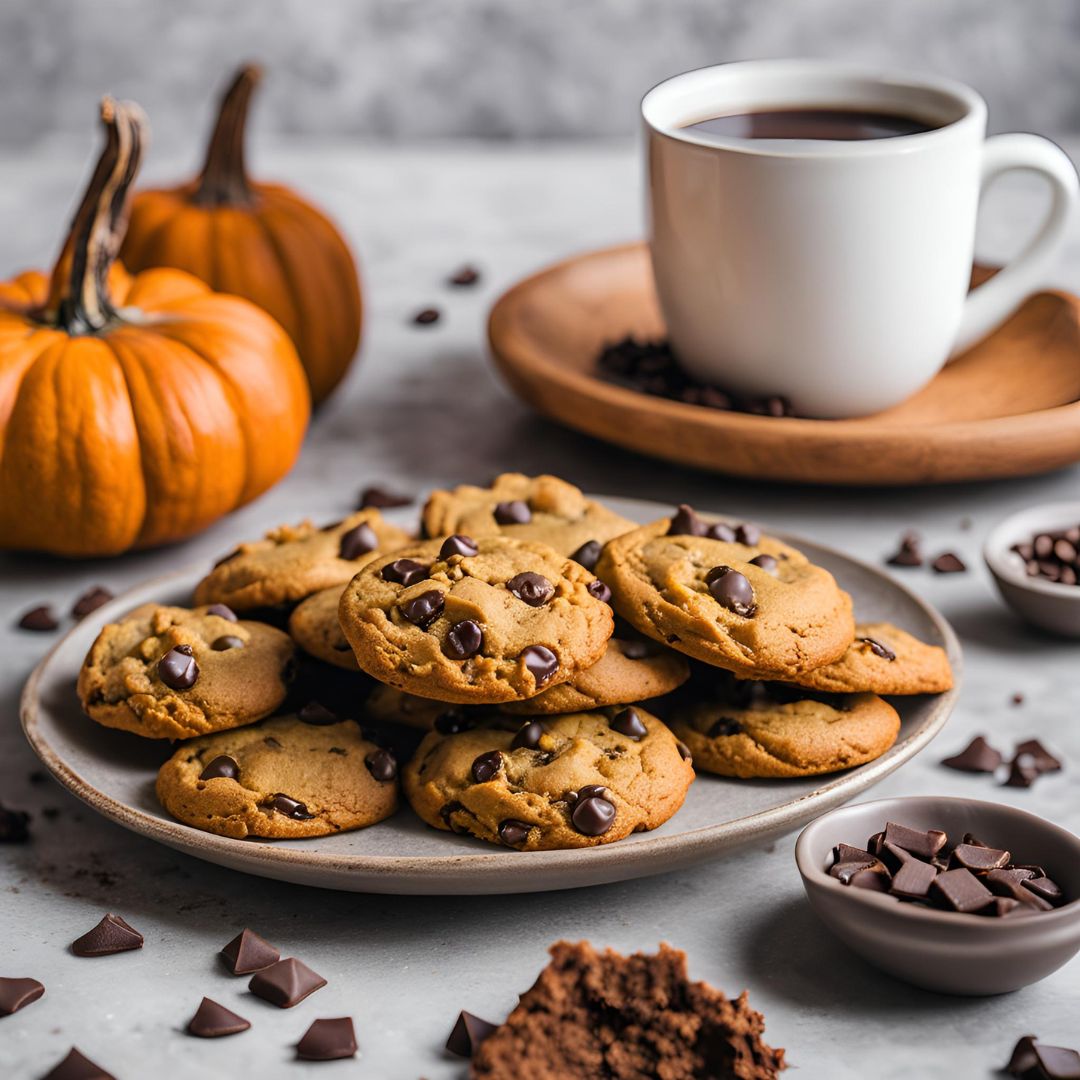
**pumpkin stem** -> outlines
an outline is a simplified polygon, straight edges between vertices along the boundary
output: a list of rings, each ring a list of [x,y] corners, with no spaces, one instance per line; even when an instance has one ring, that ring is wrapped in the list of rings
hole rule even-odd
[[[221,100],[217,121],[209,144],[203,169],[198,179],[193,201],[202,205],[250,205],[254,198],[245,167],[244,152],[245,130],[251,97],[261,78],[262,72],[258,65],[248,64],[240,69]]]
[[[106,137],[105,145],[72,223],[51,277],[49,295],[44,314],[45,320],[74,334],[91,333],[103,329],[116,315],[108,290],[108,274],[119,250],[127,224],[127,194],[139,168],[147,126],[145,116],[139,106],[129,102],[117,102],[107,97],[102,100],[100,114]]]

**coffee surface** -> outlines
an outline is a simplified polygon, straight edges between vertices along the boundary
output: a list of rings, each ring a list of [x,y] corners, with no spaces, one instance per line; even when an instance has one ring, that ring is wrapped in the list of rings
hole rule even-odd
[[[925,132],[935,127],[924,120],[904,115],[832,108],[794,108],[759,111],[719,116],[685,125],[685,129],[699,134],[759,140],[817,140],[850,141],[883,139]]]

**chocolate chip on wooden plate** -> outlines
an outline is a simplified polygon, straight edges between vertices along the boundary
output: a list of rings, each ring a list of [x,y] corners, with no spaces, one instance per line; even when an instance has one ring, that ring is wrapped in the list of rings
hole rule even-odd
[[[314,992],[327,985],[327,980],[316,973],[300,960],[287,957],[256,973],[249,982],[249,989],[252,993],[281,1008],[292,1008]]]
[[[107,589],[101,586],[94,586],[78,598],[72,608],[72,615],[77,619],[81,619],[113,599],[113,594]]]
[[[70,948],[73,954],[80,957],[93,957],[110,955],[143,948],[144,937],[121,917],[110,913],[104,916],[96,926],[73,942]]]
[[[463,1010],[460,1014],[446,1042],[446,1050],[460,1057],[471,1058],[478,1046],[496,1030],[498,1026]]]
[[[38,632],[50,632],[58,629],[59,623],[50,605],[42,605],[26,611],[19,619],[17,625],[21,629]]]
[[[354,1057],[358,1049],[352,1017],[315,1019],[297,1045],[297,1057],[304,1060],[318,1061],[339,1060]]]
[[[252,930],[245,928],[220,951],[223,962],[230,972],[235,975],[244,975],[253,973],[275,964],[281,957],[278,949]]]
[[[216,1038],[235,1034],[248,1030],[251,1026],[250,1022],[211,999],[203,997],[202,1001],[186,1027],[188,1033],[199,1038]]]
[[[39,999],[43,996],[46,987],[40,982],[31,978],[20,978],[0,977],[0,1016],[11,1015]]]

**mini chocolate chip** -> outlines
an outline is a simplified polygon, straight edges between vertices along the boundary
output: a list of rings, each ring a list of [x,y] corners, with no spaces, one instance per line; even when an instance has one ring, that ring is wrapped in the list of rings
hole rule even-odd
[[[380,782],[390,782],[397,777],[398,769],[397,762],[393,754],[385,749],[378,749],[365,756],[365,764],[373,777]]]
[[[477,654],[483,645],[483,633],[479,625],[474,620],[464,620],[453,625],[447,632],[443,651],[450,659],[459,660],[465,660]]]
[[[589,540],[581,545],[569,558],[577,562],[591,572],[594,570],[602,551],[602,545],[596,540]]]
[[[445,602],[444,593],[437,589],[427,591],[399,605],[399,610],[405,618],[420,628],[425,629],[443,613]]]
[[[610,603],[612,595],[610,588],[603,582],[598,579],[589,583],[586,588],[589,594],[602,603]]]
[[[240,771],[239,765],[232,757],[225,755],[218,755],[204,769],[199,777],[200,782],[218,778],[227,778],[235,780],[239,777]]]
[[[614,822],[616,814],[616,808],[613,803],[602,797],[596,796],[582,796],[579,792],[579,797],[575,803],[571,812],[571,821],[577,831],[588,836],[601,836],[609,830]]]
[[[49,605],[43,605],[28,610],[19,619],[17,625],[21,629],[39,632],[48,632],[56,630],[60,624]]]
[[[693,509],[688,504],[680,504],[676,512],[671,519],[667,535],[679,535],[702,536],[706,534],[707,528],[705,522],[701,520]]]
[[[724,717],[717,720],[710,728],[708,732],[708,737],[713,738],[724,736],[729,736],[741,733],[743,729],[741,724],[737,721],[731,718]]]
[[[295,820],[311,820],[314,816],[309,811],[305,804],[282,793],[276,793],[269,804],[271,809]]]
[[[706,582],[713,598],[725,608],[742,617],[752,617],[756,612],[753,588],[746,577],[729,566],[721,565],[711,569],[706,576]]]
[[[457,287],[469,287],[474,285],[480,280],[480,274],[477,269],[469,265],[464,265],[448,278],[448,284]]]
[[[97,609],[112,599],[113,595],[110,591],[100,586],[95,586],[78,598],[72,609],[72,615],[77,619],[81,619]]]
[[[432,308],[427,308],[419,311],[414,315],[413,320],[414,324],[422,326],[432,325],[440,319],[440,313],[438,309]]]
[[[448,735],[457,734],[472,729],[475,725],[471,718],[460,712],[450,710],[438,716],[434,721],[433,728],[441,734]]]
[[[761,531],[759,527],[753,524],[741,524],[736,527],[735,532],[736,541],[747,546],[754,546],[758,544],[761,538]]]
[[[162,656],[157,665],[158,676],[165,685],[175,690],[188,690],[195,684],[199,674],[199,669],[192,655],[190,646],[181,645],[172,648]]]
[[[526,669],[532,674],[537,687],[542,686],[552,678],[559,670],[559,658],[551,649],[541,645],[533,645],[525,648],[520,655],[524,661]]]
[[[238,616],[226,605],[219,603],[215,603],[208,606],[205,613],[208,615],[214,615],[232,622],[238,622]]]
[[[896,660],[896,655],[894,651],[884,644],[873,638],[868,637],[864,637],[859,639],[862,643],[866,644],[872,653],[881,658],[891,662]]]
[[[496,522],[501,525],[528,524],[532,519],[532,513],[527,503],[522,500],[513,500],[497,503],[494,509],[494,517]]]
[[[371,508],[384,509],[400,507],[410,505],[413,501],[412,497],[390,492],[374,485],[363,490],[359,498],[358,509],[366,509]]]
[[[502,755],[498,749],[479,755],[472,764],[471,771],[475,782],[482,783],[490,781],[499,771],[502,765]]]
[[[548,579],[537,573],[527,571],[515,575],[507,584],[507,589],[517,598],[532,607],[538,607],[548,602],[554,593],[554,587]]]
[[[378,549],[378,538],[371,526],[364,521],[347,531],[341,536],[339,552],[339,557],[350,561]]]
[[[516,846],[526,841],[532,826],[522,821],[514,819],[505,819],[498,825],[498,835],[501,841],[508,846]]]
[[[224,635],[217,638],[212,642],[211,647],[212,651],[226,651],[236,648],[244,648],[245,642],[241,638],[235,635]]]
[[[312,700],[305,704],[298,712],[299,719],[304,723],[314,726],[329,726],[337,723],[341,720],[336,714],[316,700]]]
[[[429,568],[421,563],[405,558],[392,561],[382,568],[381,575],[384,580],[404,586],[409,586],[427,578]]]
[[[510,746],[512,750],[521,748],[536,749],[546,729],[542,722],[537,719],[524,724],[515,735]]]
[[[778,569],[778,561],[774,556],[763,553],[750,560],[750,564],[758,567],[775,576]]]
[[[923,565],[924,559],[921,550],[920,538],[915,532],[908,532],[902,536],[897,551],[885,561],[890,565],[904,567],[919,567]]]
[[[610,727],[615,731],[634,740],[639,740],[647,735],[647,729],[638,712],[632,708],[627,708],[618,713],[610,722]]]
[[[478,553],[478,546],[473,539],[463,534],[453,534],[444,541],[440,549],[439,556],[440,560],[446,560],[455,555],[459,555],[463,557],[472,557]]]
[[[682,760],[687,761],[692,761],[692,755],[687,745],[680,740],[676,744],[677,750]]]

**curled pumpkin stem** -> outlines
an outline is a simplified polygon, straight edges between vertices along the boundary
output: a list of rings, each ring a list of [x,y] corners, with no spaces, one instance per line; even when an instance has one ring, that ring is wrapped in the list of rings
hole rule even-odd
[[[139,106],[105,97],[101,104],[100,114],[106,137],[105,144],[53,270],[44,319],[74,334],[97,332],[108,325],[116,315],[108,291],[109,271],[117,255],[126,229],[128,194],[139,168],[147,129],[145,116]]]
[[[237,206],[248,206],[255,200],[247,175],[244,152],[246,126],[251,98],[262,76],[261,68],[250,63],[239,70],[222,98],[216,123],[208,148],[204,167],[197,181],[193,201],[198,204],[212,206],[228,205]]]

